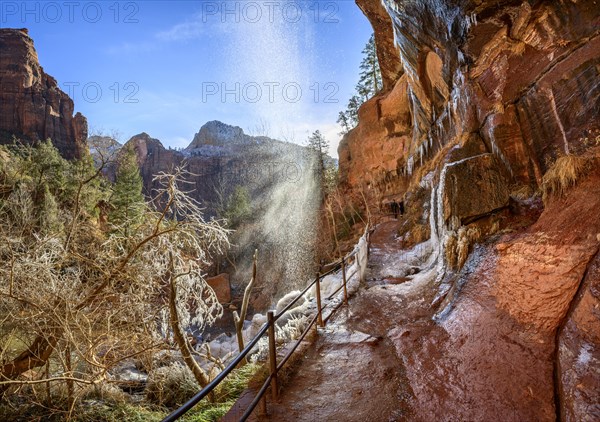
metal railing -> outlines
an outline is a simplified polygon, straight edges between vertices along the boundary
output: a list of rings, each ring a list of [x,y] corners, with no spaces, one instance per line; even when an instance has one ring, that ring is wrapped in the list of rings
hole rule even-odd
[[[270,386],[273,401],[278,399],[278,373],[284,366],[313,327],[324,327],[325,323],[342,303],[348,304],[348,291],[347,284],[357,273],[362,277],[366,264],[366,259],[368,255],[370,230],[368,225],[363,235],[353,251],[339,260],[327,265],[330,269],[322,274],[318,273],[313,281],[277,314],[272,311],[267,312],[267,321],[255,336],[233,360],[205,387],[182,406],[164,418],[162,422],[169,422],[174,421],[181,417],[215,389],[242,361],[257,344],[264,335],[268,333],[269,355],[268,360],[270,372],[257,394],[239,420],[244,422],[252,413],[260,402],[262,413],[266,412],[266,402],[263,398]],[[315,285],[317,311],[299,337],[295,340],[293,345],[278,364],[277,357],[275,328],[277,320],[283,316],[295,303],[309,291]],[[338,303],[330,302],[322,307],[321,294],[321,280],[325,277],[336,272],[341,269],[342,273],[342,284],[325,299],[330,300],[338,294],[343,288],[343,300]],[[348,276],[346,272],[352,258],[357,263],[355,271]],[[327,317],[323,319],[323,310],[333,304],[332,310]],[[366,250],[361,250],[361,243]],[[358,261],[361,257],[363,262]]]

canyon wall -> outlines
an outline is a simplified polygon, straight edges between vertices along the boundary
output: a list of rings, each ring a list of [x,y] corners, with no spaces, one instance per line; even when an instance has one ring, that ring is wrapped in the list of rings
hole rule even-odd
[[[376,25],[378,52],[387,81],[386,90],[363,107],[359,126],[345,137],[339,149],[342,180],[351,187],[366,182],[385,193],[401,193],[404,180],[448,144],[463,145],[474,135],[486,151],[493,153],[500,159],[512,182],[537,185],[550,164],[561,154],[580,153],[586,148],[584,139],[595,136],[600,127],[598,119],[600,46],[598,31],[600,20],[600,7],[591,0],[575,2],[513,1],[386,1],[390,22],[379,19],[381,11],[370,2],[358,0],[359,5]]]
[[[413,391],[422,393],[424,419],[455,416],[465,421],[502,415],[507,420],[594,420],[600,417],[596,398],[600,379],[600,325],[598,281],[598,250],[600,243],[598,172],[600,141],[600,7],[594,0],[556,1],[385,0],[380,2],[355,0],[374,26],[380,62],[387,82],[382,93],[365,103],[359,111],[359,125],[345,136],[339,147],[341,183],[349,199],[364,188],[375,193],[381,205],[388,198],[403,198],[407,210],[399,236],[409,245],[431,238],[439,253],[435,286],[439,291],[432,305],[438,307],[439,337],[432,336],[427,353],[420,356],[413,348],[401,352],[437,366],[443,379],[426,381],[414,373]],[[474,380],[487,378],[505,395],[492,400]],[[437,356],[431,352],[444,342],[453,356]],[[428,382],[447,386],[444,394],[428,389]]]
[[[79,113],[73,115],[74,107],[72,99],[58,87],[57,81],[51,76],[45,73],[39,62],[32,40],[29,36],[27,29],[0,29],[0,143],[12,143],[13,136],[26,143],[31,143],[49,138],[65,158],[78,158],[87,148],[85,143],[88,131],[86,118]]]

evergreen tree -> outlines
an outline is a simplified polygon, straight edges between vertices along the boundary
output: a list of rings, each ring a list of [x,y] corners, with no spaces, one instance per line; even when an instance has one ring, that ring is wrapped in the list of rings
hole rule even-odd
[[[31,177],[35,187],[34,195],[36,199],[41,199],[46,186],[53,195],[61,199],[66,199],[69,183],[67,183],[67,172],[69,164],[60,154],[49,138],[48,140],[41,142],[34,148],[26,148],[22,151],[28,156],[24,162],[26,173]]]
[[[137,157],[135,151],[132,146],[125,146],[121,154],[119,160],[116,178],[110,203],[114,207],[109,214],[109,222],[114,226],[116,230],[122,233],[125,237],[129,236],[130,230],[133,226],[139,224],[144,210],[144,197],[142,193],[142,189],[143,185],[137,162]]]
[[[52,233],[56,233],[60,231],[62,227],[62,223],[59,217],[60,213],[57,201],[51,192],[47,184],[44,184],[43,193],[41,198],[41,202],[38,207],[40,228],[41,232],[49,234]]]
[[[355,127],[358,123],[358,113],[359,109],[363,102],[357,95],[354,95],[354,96],[350,98],[348,105],[348,109],[347,111],[352,127]]]
[[[238,226],[252,214],[251,201],[249,193],[247,188],[242,186],[236,186],[233,193],[230,195],[224,215],[230,228],[235,228]]]
[[[364,57],[359,67],[360,69],[359,81],[356,88],[360,96],[367,100],[378,93],[381,89],[383,85],[382,82],[381,73],[378,60],[374,35],[371,36],[362,52]]]
[[[316,163],[316,167],[315,172],[318,179],[319,187],[323,198],[336,188],[338,181],[338,170],[333,159],[328,154],[329,146],[328,142],[319,130],[317,130],[308,138],[307,147],[315,159]]]
[[[350,130],[351,130],[353,126],[351,122],[350,118],[347,112],[345,111],[341,111],[340,113],[339,111],[337,123],[342,127],[342,132],[341,130],[340,135],[342,135],[346,133]]]
[[[327,166],[327,162],[329,145],[327,141],[318,129],[308,138],[307,145],[310,151],[312,151],[316,159],[318,175],[321,179],[324,177],[325,171]]]
[[[98,211],[97,205],[100,200],[107,198],[108,189],[103,184],[103,178],[99,177],[101,171],[95,167],[93,157],[88,152],[80,159],[70,162],[69,169],[69,177],[72,182],[68,184],[67,191],[67,197],[70,204],[77,199],[79,208],[86,211],[90,215],[96,215]]]
[[[358,124],[358,110],[363,103],[374,96],[381,90],[383,86],[380,68],[378,60],[374,35],[371,36],[362,52],[364,56],[359,67],[360,71],[359,80],[355,88],[356,94],[351,97],[345,111],[339,113],[337,122],[342,126],[342,134],[346,133]]]

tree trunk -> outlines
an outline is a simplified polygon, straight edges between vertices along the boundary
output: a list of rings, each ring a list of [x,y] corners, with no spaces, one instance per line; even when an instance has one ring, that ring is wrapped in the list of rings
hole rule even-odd
[[[241,314],[238,316],[237,312],[234,311],[234,321],[238,343],[238,347],[241,354],[245,346],[243,338],[243,325],[246,317],[251,291],[256,279],[257,275],[257,255],[258,251],[256,249],[253,258],[253,269],[252,278],[246,288],[244,294],[242,303]],[[247,360],[245,357],[241,362],[241,366],[247,364]]]
[[[175,341],[180,349],[184,361],[193,374],[196,380],[203,389],[210,381],[208,376],[195,360],[192,354],[190,346],[181,328],[176,302],[176,282],[172,272],[172,266],[168,273],[168,277],[170,285],[169,305],[170,317],[170,324],[173,331]],[[213,401],[213,395],[212,392],[209,396],[209,400]]]
[[[2,366],[0,373],[0,380],[3,381],[13,380],[32,368],[44,366],[54,350],[56,343],[56,332],[52,335],[47,337],[39,336],[35,339],[29,348],[16,357],[13,361]],[[11,384],[0,385],[0,395],[3,395]]]

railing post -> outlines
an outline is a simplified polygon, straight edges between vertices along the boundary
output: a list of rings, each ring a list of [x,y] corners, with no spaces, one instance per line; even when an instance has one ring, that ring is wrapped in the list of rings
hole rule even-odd
[[[346,305],[348,304],[348,300],[347,285],[346,272],[345,257],[343,257],[342,260],[342,273],[343,279],[344,299],[344,304]]]
[[[322,317],[322,313],[321,308],[322,308],[321,303],[320,279],[320,274],[318,273],[317,272],[316,279],[316,290],[317,312],[317,322],[319,326],[323,327],[324,325]]]
[[[267,315],[268,319],[268,327],[269,349],[269,358],[271,378],[271,390],[273,401],[277,400],[278,395],[277,376],[276,348],[275,339],[275,326],[274,315],[273,311],[268,311]]]

